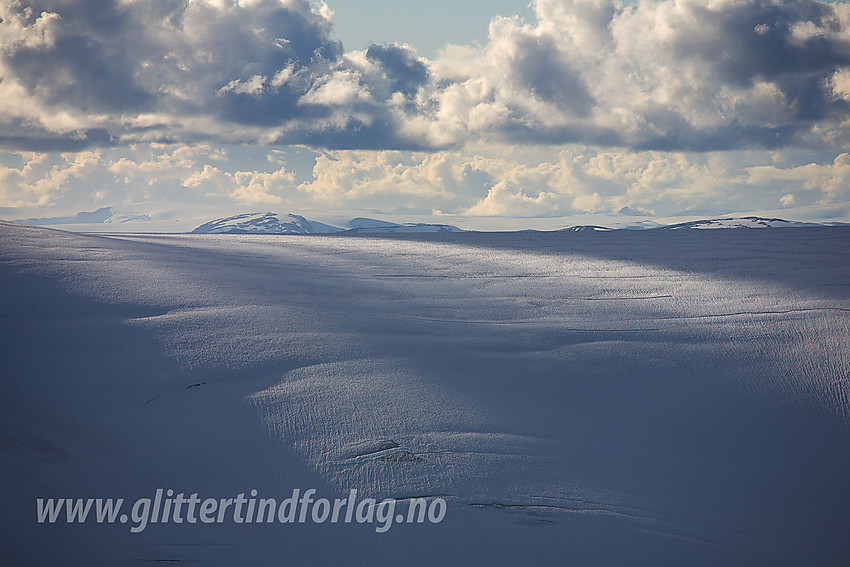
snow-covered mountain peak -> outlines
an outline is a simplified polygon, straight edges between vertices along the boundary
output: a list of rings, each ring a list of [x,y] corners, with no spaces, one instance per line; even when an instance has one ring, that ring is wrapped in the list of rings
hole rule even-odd
[[[462,230],[454,226],[442,224],[413,223],[400,223],[364,218],[355,218],[348,223],[349,228],[345,229],[306,219],[302,216],[294,214],[284,216],[269,212],[257,212],[240,214],[210,221],[194,229],[192,233],[269,234],[308,234],[346,232],[351,233],[399,233],[422,232],[462,232]]]
[[[750,229],[773,228],[810,226],[818,226],[818,224],[792,221],[776,218],[765,218],[753,216],[746,217],[705,219],[670,225],[662,228],[671,230],[684,229],[735,229],[746,228]]]
[[[280,216],[276,213],[268,212],[259,212],[257,213],[246,213],[224,218],[217,219],[206,223],[191,231],[197,233],[261,234],[267,233],[278,234],[307,234],[341,232],[340,228],[314,221],[310,221],[299,215],[291,214]]]

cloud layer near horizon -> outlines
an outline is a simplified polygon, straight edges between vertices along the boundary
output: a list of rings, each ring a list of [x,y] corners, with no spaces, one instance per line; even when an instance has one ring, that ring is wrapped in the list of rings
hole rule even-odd
[[[577,143],[645,150],[702,151],[750,148],[817,147],[846,150],[850,128],[850,6],[803,0],[668,0],[624,8],[602,0],[536,0],[534,23],[499,17],[490,22],[489,42],[483,46],[449,46],[433,61],[421,58],[408,46],[386,45],[348,53],[333,37],[331,9],[301,0],[204,0],[112,1],[32,0],[5,2],[0,10],[0,144],[8,149],[67,150],[141,142],[303,144],[321,148],[431,150],[481,142],[548,144]]]
[[[0,200],[10,218],[49,216],[48,209],[66,214],[110,206],[127,213],[151,214],[202,209],[228,211],[275,210],[279,212],[377,210],[397,214],[528,217],[567,216],[579,213],[618,213],[646,216],[669,216],[691,212],[706,215],[757,209],[776,209],[850,202],[850,154],[814,161],[810,155],[795,156],[793,152],[705,152],[695,153],[601,149],[572,146],[521,148],[489,145],[457,151],[416,152],[387,150],[341,150],[314,152],[301,148],[269,149],[257,155],[241,146],[230,147],[142,144],[125,148],[99,149],[61,154],[28,152],[0,155]]]

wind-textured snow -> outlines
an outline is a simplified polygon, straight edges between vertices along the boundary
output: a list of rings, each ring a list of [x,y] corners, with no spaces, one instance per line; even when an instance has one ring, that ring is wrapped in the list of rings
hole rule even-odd
[[[758,231],[640,231],[356,236],[86,235],[0,223],[0,283],[2,287],[2,471],[5,490],[0,551],[9,565],[136,565],[181,562],[209,565],[847,565],[850,561],[850,423],[848,413],[850,331],[850,229],[828,228]],[[223,498],[256,488],[262,497],[286,498],[296,488],[317,488],[325,497],[344,496],[351,488],[376,497],[444,496],[450,504],[442,524],[396,525],[382,535],[366,524],[158,525],[132,535],[125,525],[48,525],[35,523],[35,497],[149,497],[159,487]]]

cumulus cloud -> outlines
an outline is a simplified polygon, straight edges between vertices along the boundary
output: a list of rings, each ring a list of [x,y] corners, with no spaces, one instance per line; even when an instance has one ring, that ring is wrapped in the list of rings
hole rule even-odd
[[[62,154],[59,160],[51,160],[51,155],[28,152],[19,154],[19,166],[0,166],[0,202],[5,207],[15,208],[44,206],[54,203],[57,197],[67,191],[74,181],[88,180],[99,167],[100,152],[96,150]]]
[[[747,182],[753,185],[760,186],[768,185],[785,190],[793,189],[807,193],[813,194],[817,202],[824,203],[840,202],[850,200],[850,154],[843,153],[835,157],[832,163],[823,164],[811,163],[789,168],[783,168],[772,165],[753,166],[747,170]],[[782,197],[782,204],[788,206],[795,203],[797,198],[794,194],[788,193]]]
[[[67,0],[11,0],[0,7],[0,144],[17,149],[75,149],[146,141],[296,143],[329,148],[434,150],[484,140],[512,143],[558,144],[579,143],[647,150],[708,150],[818,146],[846,149],[850,107],[850,6],[807,0],[664,0],[623,7],[612,0],[536,0],[534,23],[506,16],[491,21],[488,42],[482,46],[449,46],[433,62],[417,56],[411,46],[374,45],[361,52],[347,52],[333,36],[331,8],[301,0],[104,0],[92,3]]]
[[[412,98],[428,80],[428,70],[424,63],[416,57],[414,52],[410,47],[397,45],[385,46],[372,44],[365,53],[366,58],[369,62],[379,66],[384,72],[387,78],[391,93],[398,92]]]
[[[829,159],[795,151],[721,152],[673,152],[586,148],[578,145],[522,148],[483,144],[458,151],[415,152],[390,150],[341,150],[314,152],[301,148],[291,148],[260,156],[246,154],[244,147],[181,146],[155,144],[60,154],[25,152],[0,154],[0,204],[14,210],[9,217],[50,216],[40,207],[63,213],[109,206],[149,213],[154,203],[161,211],[165,202],[176,211],[211,206],[226,210],[271,209],[281,211],[378,209],[388,213],[445,214],[472,216],[550,217],[589,213],[668,216],[695,210],[702,214],[845,202],[850,200],[850,156],[845,153]]]
[[[850,7],[803,0],[786,1],[760,0],[669,0],[622,8],[601,0],[536,0],[536,25],[502,17],[491,22],[489,45],[462,58],[450,50],[434,63],[437,72],[451,81],[449,85],[433,95],[453,108],[452,113],[471,116],[462,126],[478,134],[493,133],[506,140],[555,143],[576,142],[667,150],[706,150],[832,143],[847,144],[839,128],[848,115],[848,100],[843,96],[850,57]]]
[[[0,110],[1,138],[7,145],[46,147],[55,140],[118,144],[131,141],[205,140],[274,143],[303,138],[303,132],[320,133],[325,130],[344,129],[363,112],[374,120],[382,115],[379,105],[369,108],[368,89],[361,99],[335,95],[347,72],[340,44],[331,37],[331,14],[325,5],[315,9],[305,0],[256,0],[239,2],[158,0],[79,2],[60,0],[14,0],[0,8],[0,90],[13,103]],[[344,120],[337,116],[344,106]]]

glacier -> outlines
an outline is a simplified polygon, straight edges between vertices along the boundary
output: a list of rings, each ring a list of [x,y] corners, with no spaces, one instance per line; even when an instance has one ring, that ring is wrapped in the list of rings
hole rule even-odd
[[[837,565],[850,563],[850,422],[847,417],[850,358],[850,229],[839,227],[744,230],[297,235],[227,234],[81,234],[0,222],[0,277],[2,325],[2,479],[7,492],[0,520],[2,556],[9,565],[136,565],[150,563],[341,565]],[[383,534],[363,525],[155,524],[134,535],[125,524],[37,524],[36,498],[139,498],[162,488],[225,497],[252,490],[282,499],[298,488],[345,496],[352,488],[379,499],[444,498],[449,505],[444,520],[434,525],[397,525]]]

